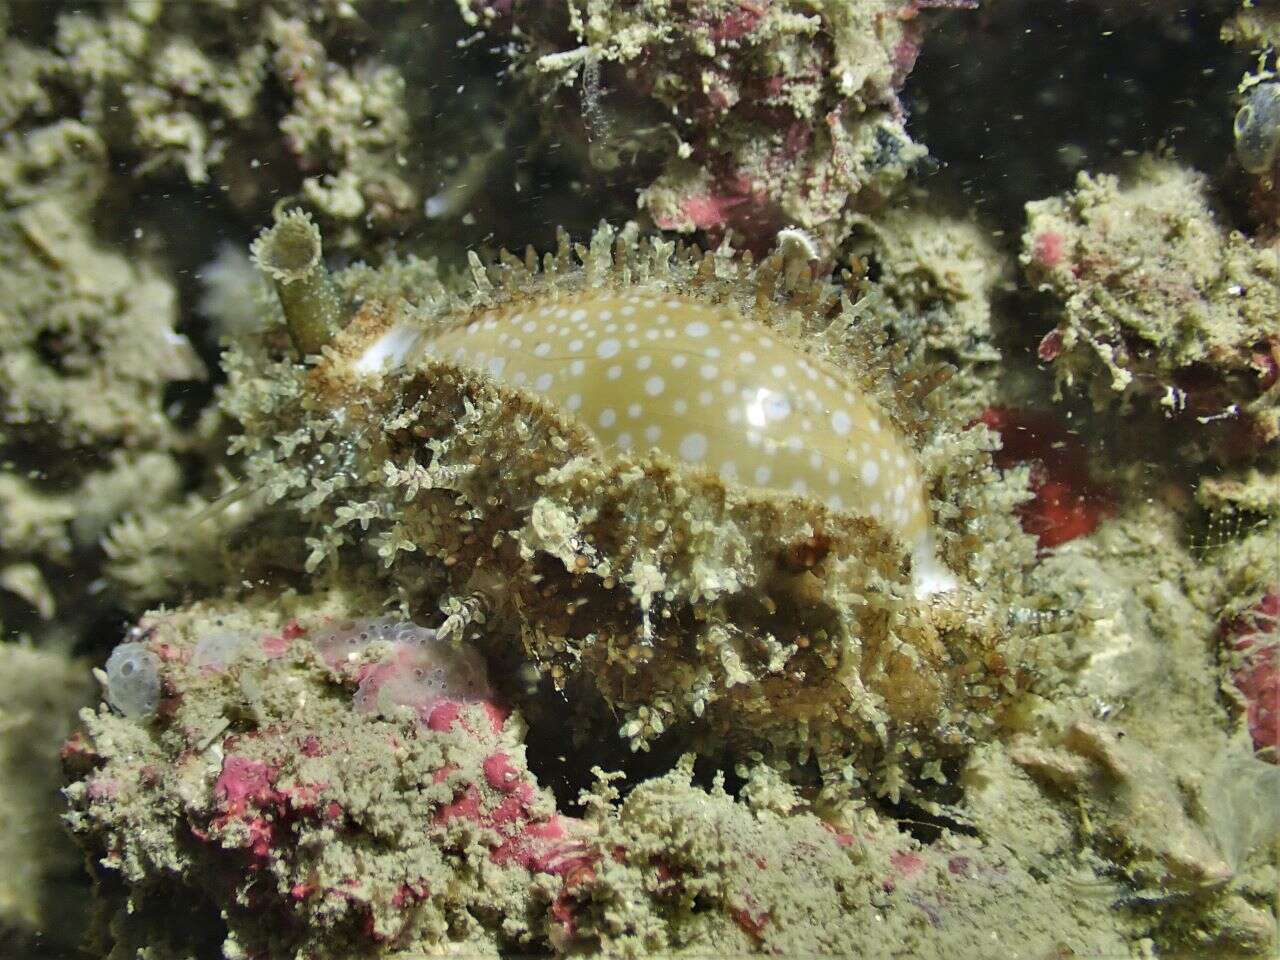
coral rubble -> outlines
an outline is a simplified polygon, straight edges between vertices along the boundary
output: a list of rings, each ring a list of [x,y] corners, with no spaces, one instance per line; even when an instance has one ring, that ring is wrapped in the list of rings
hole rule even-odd
[[[176,290],[161,268],[144,258],[128,258],[94,234],[90,221],[106,186],[108,158],[105,145],[93,130],[76,121],[61,121],[0,143],[0,262],[0,453],[9,469],[0,479],[0,564],[6,600],[0,610],[14,628],[33,619],[51,621],[69,600],[66,577],[97,551],[98,539],[126,512],[176,495],[181,471],[170,454],[188,440],[166,410],[166,389],[205,378],[205,368],[188,339],[177,331]]]
[[[73,830],[91,852],[111,912],[103,917],[120,949],[154,948],[155,920],[179,902],[189,921],[169,933],[171,952],[207,950],[219,942],[225,955],[395,956],[414,949],[495,956],[505,951],[641,955],[704,951],[844,953],[849,944],[913,943],[923,950],[973,949],[987,937],[986,924],[1014,883],[1036,904],[1017,934],[1021,943],[1068,944],[1083,952],[1115,950],[1120,942],[1097,918],[1105,904],[1054,920],[1052,884],[1036,882],[1005,850],[960,837],[942,847],[924,847],[869,812],[838,825],[820,818],[774,771],[757,769],[737,802],[720,785],[694,786],[687,758],[668,774],[636,786],[623,800],[607,775],[584,795],[581,816],[562,813],[526,767],[522,720],[492,701],[446,686],[426,711],[403,699],[364,710],[355,678],[396,667],[399,630],[348,622],[368,601],[358,593],[337,591],[315,599],[258,594],[231,605],[205,604],[145,619],[136,634],[157,659],[168,700],[151,720],[86,712],[89,735],[67,747]],[[200,650],[211,636],[239,638],[232,656],[200,665]],[[397,676],[401,691],[427,687],[406,670]]]

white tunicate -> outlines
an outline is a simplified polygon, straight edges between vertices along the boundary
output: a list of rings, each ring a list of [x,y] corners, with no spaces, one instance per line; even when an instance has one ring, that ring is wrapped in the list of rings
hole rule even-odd
[[[141,642],[127,642],[117,646],[105,664],[106,684],[106,697],[111,706],[127,717],[145,717],[154,713],[159,704],[161,688],[159,675],[160,659]]]
[[[326,661],[335,666],[346,660],[353,654],[359,654],[375,643],[390,643],[398,640],[411,641],[434,637],[434,631],[394,617],[389,616],[373,619],[364,619],[340,621],[314,635],[313,642]]]
[[[364,653],[376,644],[383,648],[372,652],[377,658],[370,670],[364,672],[354,698],[357,709],[365,713],[388,712],[397,707],[411,707],[425,714],[440,700],[473,701],[488,698],[490,691],[484,660],[473,650],[439,640],[436,631],[392,616],[377,619],[345,621],[315,635],[314,642],[322,656],[331,666],[338,667],[353,659],[364,659]]]
[[[250,638],[244,634],[220,631],[204,635],[197,643],[192,660],[193,666],[219,671],[223,670],[242,655]]]

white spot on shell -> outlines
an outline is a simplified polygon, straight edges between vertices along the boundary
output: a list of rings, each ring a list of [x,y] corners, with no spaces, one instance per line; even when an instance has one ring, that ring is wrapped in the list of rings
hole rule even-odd
[[[685,460],[691,462],[701,462],[705,457],[708,446],[707,437],[699,432],[693,432],[684,436],[681,441],[679,447],[680,456]]]

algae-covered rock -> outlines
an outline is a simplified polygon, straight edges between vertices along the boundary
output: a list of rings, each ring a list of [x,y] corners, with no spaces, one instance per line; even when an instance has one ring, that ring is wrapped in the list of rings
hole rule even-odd
[[[496,936],[519,942],[533,866],[574,847],[570,827],[524,769],[519,721],[477,696],[477,688],[442,686],[423,676],[422,660],[403,656],[437,643],[443,656],[453,656],[448,646],[402,620],[400,629],[379,630],[383,621],[363,617],[362,598],[339,593],[315,603],[267,594],[240,604],[206,604],[144,619],[129,644],[155,664],[164,702],[148,713],[85,713],[90,738],[73,741],[65,752],[73,778],[71,826],[88,850],[110,906],[113,889],[128,893],[129,911],[143,915],[179,902],[191,922],[170,935],[187,941],[186,950],[225,937],[225,953],[322,956],[423,942],[464,952],[492,952]],[[121,941],[121,914],[99,936]]]
[[[450,59],[466,61],[456,45],[467,29],[452,2],[414,6],[394,0],[313,3],[308,0],[222,0],[208,3],[30,4],[5,32],[0,101],[0,130],[16,129],[72,116],[94,132],[124,172],[140,181],[186,184],[217,196],[252,218],[264,217],[282,195],[305,203],[330,226],[330,244],[355,247],[444,218],[456,233],[467,206],[432,217],[426,203],[473,157],[491,155],[512,107],[497,96],[497,65],[490,73],[454,63],[458,81],[440,84],[436,67]],[[458,82],[467,86],[468,98],[456,96]]]
[[[1060,320],[1038,346],[1041,359],[1051,363],[1060,386],[1084,388],[1098,407],[1124,410],[1137,405],[1203,428],[1187,430],[1201,450],[1228,460],[1256,456],[1280,434],[1275,352],[1280,341],[1280,258],[1276,249],[1225,228],[1211,207],[1203,177],[1173,162],[1148,158],[1138,163],[1128,178],[1082,175],[1072,194],[1029,204],[1023,258],[1030,279],[1056,302]]]
[[[594,0],[546,6],[459,0],[464,14],[496,36],[512,38],[518,75],[542,95],[562,94],[575,108],[554,114],[557,129],[583,142],[591,165],[606,171],[639,160],[658,175],[641,185],[639,202],[658,227],[683,233],[735,231],[757,249],[766,248],[777,229],[794,225],[812,232],[820,251],[828,255],[847,233],[854,211],[883,199],[927,152],[907,135],[897,93],[919,54],[922,30],[917,7],[890,0],[836,0],[819,3],[744,3],[722,0],[675,6],[663,2],[611,3]]]
[[[996,293],[1012,279],[1012,259],[997,247],[995,236],[979,220],[951,211],[923,190],[876,214],[856,218],[850,246],[852,252],[851,273],[876,276],[863,284],[866,295],[858,306],[870,315],[879,317],[906,350],[946,362],[961,379],[948,391],[965,405],[964,413],[974,418],[996,401],[1002,353],[998,344],[1002,319],[993,304]]]
[[[1236,710],[1220,648],[1223,597],[1237,596],[1274,574],[1275,559],[1261,564],[1265,551],[1261,537],[1242,553],[1229,544],[1217,562],[1206,562],[1185,542],[1184,517],[1157,497],[1124,497],[1116,514],[1094,533],[1047,556],[1032,574],[1043,629],[1028,667],[1037,680],[1009,723],[1022,731],[978,752],[965,777],[975,777],[991,760],[1019,764],[1043,790],[1041,801],[1016,812],[1045,821],[1054,810],[1072,830],[1071,856],[1083,869],[1070,883],[1079,896],[1103,898],[1141,918],[1158,949],[1172,953],[1209,944],[1228,955],[1264,956],[1276,933],[1269,899],[1274,890],[1274,822],[1268,814],[1236,816],[1243,809],[1268,808],[1272,777],[1257,774],[1267,754],[1252,757],[1245,709]],[[964,804],[983,820],[987,800],[969,784]]]
[[[369,618],[372,598],[360,588],[337,588],[306,597],[267,590],[144,617],[128,642],[154,657],[166,699],[152,715],[117,716],[106,708],[82,713],[87,731],[64,749],[73,831],[89,856],[103,907],[97,932],[101,948],[172,955],[367,956],[550,954],[621,956],[806,953],[842,956],[909,946],[921,956],[977,955],[997,925],[1009,925],[1021,945],[1099,953],[1120,950],[1127,923],[1100,900],[1081,899],[1070,911],[1054,909],[1069,862],[1043,861],[1030,873],[1019,841],[998,825],[989,839],[955,834],[931,845],[918,843],[887,819],[854,807],[827,819],[774,769],[749,765],[736,800],[718,775],[710,785],[695,784],[693,757],[685,757],[668,774],[619,790],[620,775],[600,772],[573,814],[559,807],[527,768],[523,720],[473,681],[440,684],[417,665],[477,657],[476,648],[414,625],[398,613]]]
[[[175,288],[161,266],[143,257],[127,257],[94,233],[91,218],[105,188],[108,163],[103,143],[92,130],[75,121],[63,121],[6,139],[0,147],[0,399],[0,449],[7,471],[0,479],[0,563],[8,596],[10,624],[52,619],[66,598],[67,572],[96,555],[98,540],[110,525],[132,510],[159,504],[177,493],[181,472],[172,455],[189,437],[169,415],[166,392],[172,385],[204,379],[206,369],[186,337],[179,332]]]
[[[383,227],[420,205],[421,198],[402,170],[409,120],[402,72],[367,55],[348,60],[331,55],[321,38],[359,44],[360,24],[355,5],[240,0],[217,4],[152,4],[99,7],[59,15],[53,45],[60,56],[47,83],[70,88],[82,102],[81,113],[117,154],[133,156],[141,171],[178,171],[195,185],[217,180],[233,184],[232,202],[261,209],[269,189],[298,190],[334,220],[350,222],[367,215]]]
[[[3,362],[0,371],[5,426],[10,433],[21,427],[29,444],[43,433],[49,442],[62,448],[110,443],[132,448],[164,441],[172,429],[159,406],[165,384],[203,377],[203,369],[186,339],[174,331],[175,308],[173,287],[145,262],[131,264],[92,235],[87,220],[105,185],[106,152],[97,135],[82,125],[68,120],[9,141],[0,161],[0,254],[7,268],[0,277]]]

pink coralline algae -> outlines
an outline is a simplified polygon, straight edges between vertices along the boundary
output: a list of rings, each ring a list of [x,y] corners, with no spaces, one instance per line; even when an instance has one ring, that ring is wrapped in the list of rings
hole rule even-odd
[[[1054,418],[1044,414],[992,407],[983,414],[981,421],[1001,435],[1003,446],[994,456],[995,464],[1004,470],[1021,463],[1030,463],[1033,499],[1019,507],[1023,529],[1037,537],[1040,547],[1047,550],[1093,532],[1102,521],[1116,509],[1109,493],[1091,479],[1084,444]]]
[[[657,214],[654,221],[660,229],[678,230],[688,223],[698,230],[719,231],[733,226],[746,234],[752,235],[771,226],[775,229],[782,224],[782,219],[767,208],[766,191],[753,185],[747,176],[736,176],[716,183],[714,190],[704,193],[696,193],[686,197],[679,203],[678,214]]]
[[[272,781],[276,772],[265,763],[249,760],[239,756],[232,755],[225,758],[220,776],[215,783],[214,793],[224,803],[229,814],[238,815],[244,813],[250,806],[276,802],[281,797],[273,788]]]
[[[753,2],[753,0],[740,0],[737,9],[732,10],[708,24],[708,32],[712,40],[718,42],[740,39],[757,28],[769,8],[769,2]]]
[[[1061,233],[1054,231],[1045,231],[1035,236],[1033,241],[1031,254],[1032,262],[1043,269],[1052,270],[1062,263],[1065,252],[1066,241]]]
[[[1224,625],[1224,635],[1228,653],[1232,661],[1231,679],[1245,701],[1247,725],[1255,748],[1264,759],[1280,763],[1280,585],[1266,592],[1262,598],[1242,616]]]
[[[270,659],[275,659],[284,655],[293,641],[306,633],[296,620],[290,620],[279,633],[269,634],[262,639],[261,643],[264,654]]]
[[[341,815],[341,808],[332,802],[319,809],[318,801],[327,784],[299,782],[294,778],[281,779],[282,764],[271,764],[234,753],[225,755],[221,771],[215,782],[213,791],[217,812],[206,829],[193,825],[193,833],[202,839],[220,842],[224,847],[244,849],[251,855],[251,866],[262,865],[271,855],[272,850],[291,820],[304,815],[318,821],[337,820]]]
[[[441,807],[433,819],[436,826],[447,828],[460,821],[463,826],[491,831],[501,840],[488,854],[496,864],[517,864],[528,871],[562,876],[589,855],[581,840],[581,822],[554,812],[547,813],[541,809],[538,787],[527,770],[515,764],[511,756],[496,748],[481,763],[483,782],[492,792],[495,802],[485,802],[480,781],[469,783],[461,781],[452,801]],[[475,732],[478,742],[498,744],[492,730]],[[441,782],[451,779],[452,772],[442,769],[437,775]]]
[[[525,765],[504,748],[503,709],[490,703],[482,713],[464,712],[461,701],[451,701],[455,709],[439,709],[421,723],[423,731],[459,733],[473,742],[475,756],[482,757],[478,771],[458,762],[446,762],[433,772],[431,781],[448,789],[449,796],[421,826],[424,836],[445,850],[469,836],[483,836],[491,863],[502,866],[517,866],[528,872],[564,876],[587,857],[578,820],[560,815],[547,803]],[[318,742],[313,736],[297,744],[281,734],[239,742],[229,737],[227,750],[244,748],[279,758],[278,762],[252,759],[238,752],[227,753],[213,789],[216,813],[206,829],[193,825],[195,836],[249,853],[251,870],[263,867],[274,857],[287,867],[297,840],[293,823],[323,824],[347,834],[359,831],[357,820],[330,796],[330,783],[305,781],[291,756],[339,755],[344,745]],[[297,902],[335,898],[358,907],[363,898],[358,877],[328,885],[294,881],[289,886],[289,898]],[[405,877],[397,883],[389,903],[406,908],[429,897],[430,885],[428,877]],[[375,940],[394,939],[395,932],[385,925],[366,929]]]
[[[458,821],[492,832],[501,838],[489,857],[497,864],[516,863],[532,872],[561,873],[566,844],[572,847],[573,822],[557,814],[540,812],[539,790],[529,773],[499,746],[508,711],[491,698],[483,662],[473,651],[450,646],[437,639],[434,631],[392,618],[346,622],[318,633],[314,642],[329,666],[352,674],[358,683],[353,702],[358,713],[373,714],[408,706],[426,729],[436,732],[465,731],[483,751],[479,776],[460,780],[453,798],[436,812],[433,823],[444,828]],[[435,774],[436,783],[456,782],[457,767],[441,767]],[[463,715],[469,705],[479,706],[484,716],[482,723]],[[373,663],[365,662],[365,654],[382,645],[382,655]],[[487,785],[496,802],[486,803],[481,786]]]
[[[1275,337],[1258,344],[1251,356],[1251,365],[1257,375],[1259,389],[1263,391],[1270,390],[1280,379],[1280,337]]]

